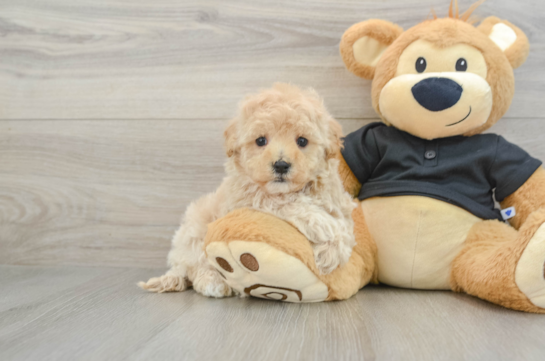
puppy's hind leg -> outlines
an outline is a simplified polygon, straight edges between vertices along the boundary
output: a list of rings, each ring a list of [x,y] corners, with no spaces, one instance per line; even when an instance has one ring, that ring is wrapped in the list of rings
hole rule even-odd
[[[160,293],[169,292],[177,292],[184,291],[188,287],[188,283],[187,279],[174,269],[170,269],[166,274],[159,277],[150,278],[147,282],[139,282],[138,286],[143,289],[152,292]]]
[[[214,297],[223,297],[231,294],[231,290],[223,280],[218,272],[208,263],[203,250],[204,240],[207,230],[207,225],[222,216],[224,212],[221,205],[224,201],[222,185],[217,192],[208,194],[193,202],[187,209],[181,226],[173,237],[171,250],[168,256],[168,262],[171,268],[166,274],[160,277],[152,278],[146,282],[142,282],[138,284],[141,288],[158,293],[182,291],[193,283],[194,289],[204,295]]]
[[[187,265],[191,263],[187,256],[188,254],[191,258],[192,253],[187,236],[187,225],[182,225],[175,234],[172,242],[173,246],[169,254],[169,264],[171,267],[167,273],[159,277],[150,278],[147,282],[139,282],[138,285],[142,289],[157,293],[172,292],[177,292],[184,291],[190,284],[187,278]]]
[[[233,291],[227,284],[218,271],[211,265],[210,265],[203,252],[198,258],[197,263],[187,267],[187,272],[185,267],[181,265],[175,265],[163,276],[152,278],[145,282],[138,283],[138,286],[146,290],[159,293],[170,292],[176,292],[183,291],[192,285],[195,291],[205,296],[218,298],[227,297],[233,295]]]

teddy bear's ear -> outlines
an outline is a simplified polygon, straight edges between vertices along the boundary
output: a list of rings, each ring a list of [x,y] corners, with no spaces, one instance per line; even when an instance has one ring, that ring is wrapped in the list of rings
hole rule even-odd
[[[529,52],[529,42],[527,37],[519,28],[507,21],[492,16],[485,19],[477,28],[486,35],[503,51],[513,68],[516,68],[523,64],[528,56]]]
[[[358,23],[350,27],[343,35],[340,45],[340,50],[342,58],[346,66],[351,72],[360,77],[371,80],[374,76],[375,68],[382,54],[399,36],[404,30],[397,25],[383,20],[373,19]]]

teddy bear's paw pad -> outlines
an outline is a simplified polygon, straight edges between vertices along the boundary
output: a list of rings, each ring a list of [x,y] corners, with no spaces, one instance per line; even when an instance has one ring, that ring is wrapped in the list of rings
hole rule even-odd
[[[220,242],[212,242],[205,248],[210,263],[216,268],[225,279],[229,286],[236,290],[241,294],[262,298],[290,302],[317,302],[324,301],[328,296],[328,287],[316,277],[302,261],[263,242],[232,241],[228,243]]]
[[[517,265],[515,276],[516,283],[519,288],[529,299],[533,304],[541,308],[545,308],[545,222],[537,230],[529,242],[520,259]]]

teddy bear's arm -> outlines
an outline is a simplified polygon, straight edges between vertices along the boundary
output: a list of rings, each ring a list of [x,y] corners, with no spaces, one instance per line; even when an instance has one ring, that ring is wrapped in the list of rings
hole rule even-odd
[[[501,203],[502,209],[515,206],[516,216],[510,220],[511,225],[517,229],[523,224],[531,213],[541,208],[545,208],[545,169],[540,166],[534,173],[518,190],[504,199]]]
[[[353,197],[357,197],[360,192],[362,184],[358,180],[348,165],[340,152],[337,154],[337,158],[339,161],[338,171],[345,190]]]

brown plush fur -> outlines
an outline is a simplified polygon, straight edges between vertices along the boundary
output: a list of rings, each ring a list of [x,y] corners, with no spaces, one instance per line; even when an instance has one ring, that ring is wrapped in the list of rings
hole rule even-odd
[[[353,250],[353,255],[347,264],[328,275],[319,277],[329,288],[329,294],[328,301],[346,299],[352,296],[361,288],[369,283],[377,283],[378,270],[376,257],[377,253],[377,248],[367,228],[361,206],[354,210],[352,215],[354,220],[354,231],[356,239],[356,245]]]
[[[512,226],[518,229],[522,226],[533,212],[541,208],[545,208],[545,168],[539,168],[519,189],[509,196],[505,198],[501,205],[503,209],[510,207],[515,207],[516,215],[515,217],[509,220]]]
[[[360,192],[362,184],[361,184],[353,173],[343,157],[341,153],[338,153],[337,158],[339,160],[338,171],[341,179],[343,183],[345,189],[348,193],[354,197],[358,196]]]
[[[451,286],[454,291],[467,293],[508,308],[526,312],[539,313],[545,313],[545,309],[537,307],[520,291],[515,282],[515,269],[520,258],[528,243],[536,231],[545,221],[545,208],[531,214],[519,231],[499,221],[484,221],[475,225],[470,232],[463,249],[453,262],[451,274]]]
[[[517,39],[504,53],[513,68],[516,69],[524,63],[529,54],[530,48],[529,42],[527,36],[517,27],[508,21],[500,19],[494,16],[492,16],[487,18],[476,28],[487,36],[492,32],[492,27],[499,23],[504,23],[513,29],[517,35]]]
[[[484,116],[478,127],[462,134],[468,136],[480,133],[494,124],[507,111],[514,93],[514,81],[513,68],[522,64],[528,55],[528,39],[518,28],[508,22],[492,17],[488,18],[476,29],[468,20],[471,13],[480,3],[475,4],[461,16],[458,11],[457,2],[452,2],[448,18],[428,20],[404,32],[397,25],[381,20],[371,20],[354,25],[346,31],[341,42],[341,54],[348,69],[360,77],[373,79],[372,94],[373,107],[383,117],[379,108],[379,97],[385,85],[396,76],[400,56],[409,45],[420,39],[430,42],[435,48],[445,48],[462,43],[469,45],[482,53],[486,66],[486,82],[490,85],[493,105],[489,115]],[[528,312],[545,313],[544,309],[533,304],[517,285],[515,278],[519,261],[530,241],[540,226],[545,223],[545,169],[539,169],[520,189],[503,201],[502,207],[515,206],[518,215],[510,221],[515,228],[498,221],[478,221],[471,229],[461,251],[451,264],[450,285],[455,292],[464,292],[512,309]],[[312,249],[307,239],[288,223],[270,215],[249,209],[239,209],[216,221],[209,226],[205,244],[246,240],[266,243],[281,251],[302,261],[314,275],[328,287],[328,300],[345,299],[353,295],[360,288],[369,282],[378,282],[377,247],[368,229],[362,208],[358,206],[352,213],[356,243],[348,263],[327,275],[320,274],[314,261]],[[517,36],[516,41],[504,52],[489,37],[493,26],[500,21],[513,29]],[[346,163],[341,154],[336,152],[339,174],[346,191],[356,197],[359,193],[361,185]],[[358,46],[357,54],[369,44],[370,59],[380,59],[376,66],[358,63],[354,54],[354,44],[363,37],[370,38],[383,45],[389,45],[379,58],[375,56],[380,48],[375,42],[364,39]]]
[[[434,14],[434,19],[425,21],[404,32],[400,27],[387,21],[374,19],[358,23],[352,26],[344,33],[340,46],[340,51],[347,68],[357,76],[367,79],[373,79],[372,90],[372,103],[378,114],[382,116],[379,105],[379,100],[382,89],[396,74],[399,57],[407,47],[415,41],[419,39],[425,40],[440,48],[444,48],[461,43],[470,45],[481,51],[486,61],[488,71],[486,79],[492,89],[494,107],[486,123],[462,135],[469,136],[481,133],[497,122],[509,108],[514,92],[514,78],[512,70],[523,64],[529,53],[529,42],[527,37],[519,28],[507,21],[492,16],[485,19],[477,28],[472,25],[469,18],[472,13],[483,1],[476,2],[463,14],[459,16],[457,0],[450,4],[449,17],[440,19]],[[356,41],[365,36],[372,38],[385,45],[390,45],[382,55],[376,67],[359,63],[354,59],[353,46]],[[517,36],[516,41],[504,52],[489,39],[492,27],[500,22],[512,28]],[[383,118],[384,123],[389,124],[387,120]]]
[[[492,88],[493,100],[493,109],[486,123],[463,135],[468,136],[481,133],[492,126],[503,116],[510,106],[514,93],[514,77],[512,67],[500,49],[483,33],[471,25],[461,20],[448,18],[433,20],[429,20],[417,25],[403,33],[384,53],[376,68],[372,88],[372,103],[378,114],[382,116],[379,106],[380,93],[386,84],[395,76],[399,58],[406,47],[418,39],[426,40],[441,48],[448,47],[460,43],[468,44],[480,50],[483,54],[487,65],[488,71],[486,80]]]
[[[327,275],[320,274],[315,263],[312,249],[307,239],[295,228],[285,221],[268,214],[246,208],[236,210],[210,224],[205,240],[205,247],[213,242],[226,242],[245,240],[255,242],[264,242],[287,254],[300,260],[323,282],[328,286],[329,292],[328,301],[346,299],[350,297],[366,284],[370,282],[376,282],[376,247],[366,228],[362,210],[358,207],[353,213],[353,217],[357,224],[355,231],[357,245],[354,248],[348,263]]]
[[[439,19],[434,13],[434,18],[423,22],[400,34],[394,31],[396,25],[379,20],[372,20],[357,24],[348,29],[341,43],[341,53],[348,69],[358,76],[373,80],[372,87],[372,102],[375,109],[386,124],[391,125],[381,112],[380,101],[381,93],[387,84],[398,75],[399,60],[405,49],[419,39],[428,42],[435,48],[443,49],[460,44],[466,44],[480,51],[486,64],[486,78],[492,97],[492,109],[485,123],[468,131],[464,130],[460,135],[469,136],[481,133],[497,122],[508,109],[514,94],[514,80],[513,69],[523,64],[529,53],[529,42],[525,34],[510,22],[493,17],[486,18],[478,27],[474,27],[469,19],[470,15],[481,2],[475,3],[465,14],[459,15],[457,1],[452,1],[448,18]],[[521,256],[537,230],[545,221],[545,170],[540,167],[524,185],[502,202],[503,209],[514,205],[517,215],[511,221],[512,227],[498,221],[482,221],[473,226],[461,252],[452,263],[451,276],[451,286],[454,291],[465,292],[506,307],[526,312],[545,313],[545,309],[535,306],[515,283],[515,273]],[[381,55],[376,67],[358,65],[352,52],[353,45],[361,36],[369,36],[385,44],[392,43]],[[516,35],[515,42],[503,50],[489,37],[497,23],[502,23],[512,29]],[[361,186],[344,161],[340,161],[339,170],[346,190],[356,196]],[[368,35],[372,34],[391,34],[388,38]]]
[[[402,27],[387,21],[374,19],[353,25],[345,32],[341,40],[340,49],[342,58],[348,69],[358,76],[367,79],[373,79],[375,71],[375,67],[361,64],[356,61],[353,52],[353,46],[356,41],[362,37],[367,36],[376,40],[380,43],[386,45],[392,44],[403,31]]]

